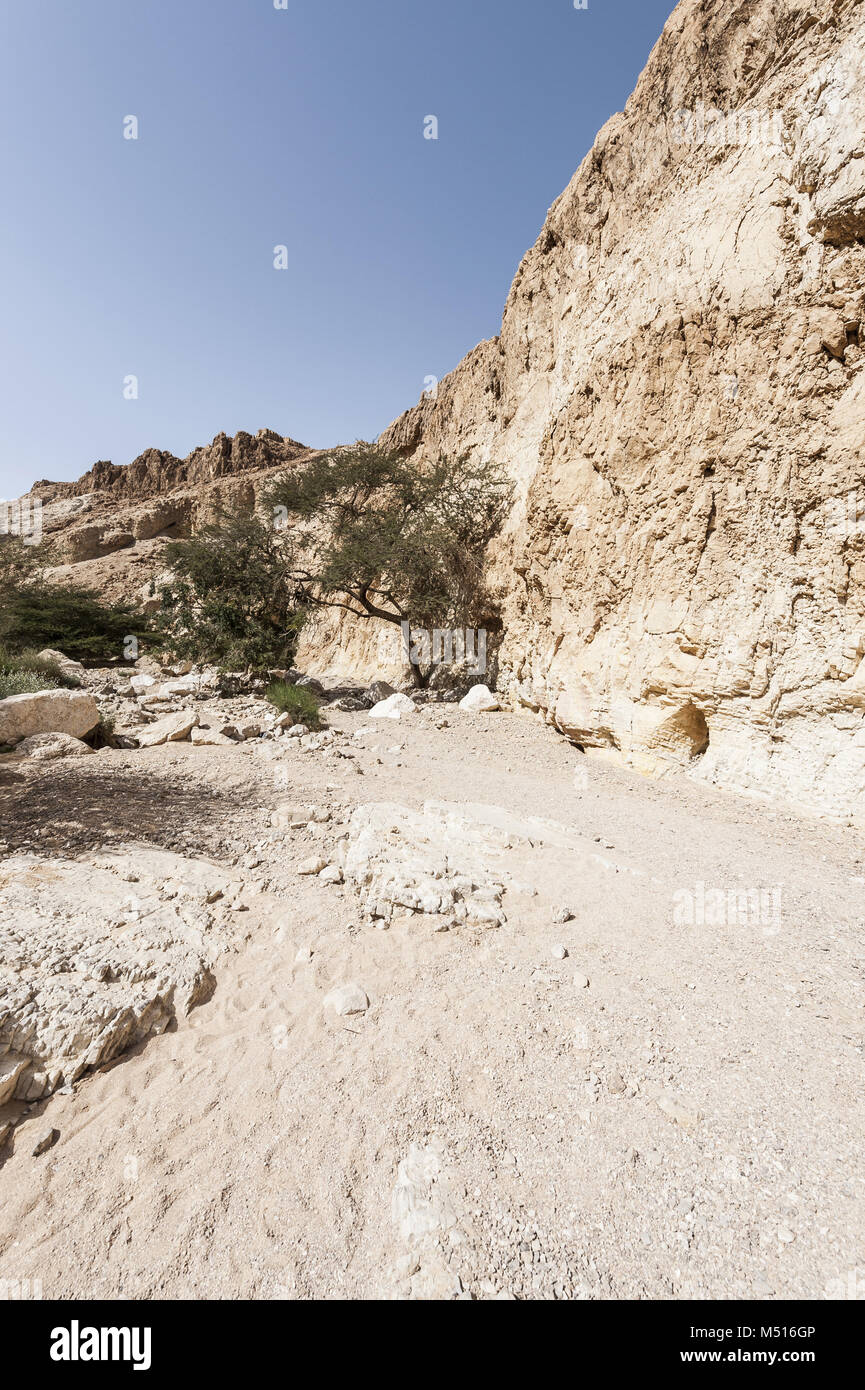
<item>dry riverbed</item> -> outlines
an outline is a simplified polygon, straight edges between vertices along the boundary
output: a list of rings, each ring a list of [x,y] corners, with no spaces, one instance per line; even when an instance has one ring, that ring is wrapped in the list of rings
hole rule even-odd
[[[44,902],[59,925],[104,903],[105,951],[123,952],[144,930],[157,896],[167,961],[200,995],[144,1038],[41,1099],[0,1107],[0,1124],[15,1122],[0,1151],[0,1279],[40,1280],[46,1298],[335,1297],[782,1298],[839,1296],[865,1272],[862,902],[865,868],[860,834],[710,791],[683,778],[658,783],[591,761],[539,723],[505,712],[471,717],[452,705],[430,705],[397,722],[333,712],[337,743],[317,750],[257,741],[224,748],[179,743],[46,763],[7,758],[0,767],[0,888],[22,920]],[[165,901],[163,854],[169,857],[178,891]],[[94,990],[116,988],[100,965]],[[409,910],[413,882],[428,911]],[[182,924],[183,970],[171,911]],[[194,955],[207,988],[188,973]]]

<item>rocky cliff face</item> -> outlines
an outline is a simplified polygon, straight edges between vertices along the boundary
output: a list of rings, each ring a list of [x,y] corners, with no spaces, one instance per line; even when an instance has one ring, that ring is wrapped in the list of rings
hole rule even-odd
[[[267,429],[253,436],[243,431],[232,437],[219,433],[210,445],[197,448],[185,459],[151,448],[126,467],[100,461],[76,483],[37,482],[29,496],[42,502],[40,520],[44,539],[53,542],[59,563],[51,573],[60,583],[68,579],[94,587],[108,597],[147,601],[150,580],[165,569],[161,555],[167,541],[186,536],[221,510],[250,510],[255,507],[266,484],[287,466],[310,460],[316,455],[302,444]]]
[[[500,655],[500,684],[595,756],[621,759],[652,775],[679,768],[727,787],[791,799],[809,810],[865,821],[865,224],[865,5],[858,0],[683,0],[671,17],[624,112],[607,122],[519,269],[506,304],[500,337],[477,347],[437,390],[386,430],[384,441],[418,457],[461,451],[505,461],[519,484],[517,507],[491,561],[505,600],[506,636]]]

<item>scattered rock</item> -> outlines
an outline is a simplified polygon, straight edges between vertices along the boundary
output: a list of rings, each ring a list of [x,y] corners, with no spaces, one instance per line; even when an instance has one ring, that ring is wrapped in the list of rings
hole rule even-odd
[[[60,1135],[58,1129],[50,1127],[40,1132],[32,1151],[32,1156],[36,1157],[40,1156],[54,1146],[59,1139]]]
[[[199,725],[199,715],[193,710],[183,710],[166,716],[140,731],[138,737],[140,748],[153,747],[169,742],[183,741],[189,737],[191,730]]]
[[[470,713],[495,712],[501,709],[501,705],[497,696],[484,684],[479,684],[472,687],[466,695],[459,702],[459,708]]]
[[[372,682],[369,687],[367,692],[374,705],[385,702],[389,698],[398,693],[390,683],[381,679],[377,679]]]
[[[190,740],[192,744],[200,746],[236,746],[236,741],[229,736],[214,729],[194,725],[190,732]]]
[[[691,1129],[696,1127],[702,1118],[701,1114],[695,1105],[682,1096],[669,1092],[662,1092],[657,1099],[657,1103],[662,1112],[674,1123],[682,1128]]]
[[[394,720],[398,720],[405,714],[417,713],[417,707],[414,701],[403,693],[396,692],[373,706],[369,713],[369,718],[386,718]]]
[[[310,857],[301,862],[297,870],[298,876],[316,876],[328,867],[327,860],[320,857]]]
[[[350,983],[333,988],[324,998],[324,1007],[332,1009],[338,1016],[346,1016],[366,1012],[369,1007],[369,999],[364,990],[357,983]]]

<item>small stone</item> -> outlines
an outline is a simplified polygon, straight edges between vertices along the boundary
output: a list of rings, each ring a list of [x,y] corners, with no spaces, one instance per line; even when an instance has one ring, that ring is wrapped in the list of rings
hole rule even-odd
[[[491,692],[486,684],[479,684],[472,687],[463,699],[459,701],[459,708],[470,713],[494,712],[501,709],[500,701],[496,695]]]
[[[785,1245],[792,1243],[795,1239],[795,1234],[786,1227],[783,1226],[778,1228],[777,1233],[777,1237],[780,1243]]]
[[[554,959],[563,960],[568,957],[568,952],[566,947],[561,944],[557,944],[552,947],[551,953]]]
[[[657,1103],[662,1112],[674,1123],[683,1128],[695,1128],[702,1117],[697,1107],[683,1097],[670,1092],[664,1092],[657,1098]]]
[[[327,861],[319,857],[312,857],[303,861],[298,867],[297,872],[299,876],[316,876],[328,867]]]
[[[49,1128],[41,1132],[32,1151],[32,1157],[40,1156],[56,1144],[60,1136],[59,1131],[54,1128]]]
[[[366,1012],[369,1007],[369,1000],[364,990],[355,982],[333,988],[324,998],[324,1007],[332,1009],[338,1016],[348,1016],[354,1014]]]
[[[590,987],[590,979],[583,974],[574,974],[573,981],[575,988],[581,989]]]
[[[336,885],[343,883],[343,875],[342,871],[338,865],[332,864],[323,869],[318,875],[319,881],[328,884]]]
[[[564,924],[575,919],[575,914],[571,908],[567,907],[561,907],[554,913],[553,920],[555,924]]]
[[[298,949],[295,958],[295,963],[300,964],[310,963],[312,959],[312,952],[310,948],[306,947],[302,947]]]

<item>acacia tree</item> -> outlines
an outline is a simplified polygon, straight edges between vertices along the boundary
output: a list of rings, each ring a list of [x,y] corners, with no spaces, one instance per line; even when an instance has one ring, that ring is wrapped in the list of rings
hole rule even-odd
[[[291,575],[290,552],[272,526],[256,515],[220,513],[190,538],[170,543],[165,554],[172,577],[160,587],[161,625],[167,641],[179,657],[212,663],[224,670],[251,669],[258,672],[291,664],[303,619],[301,597]]]
[[[305,605],[343,608],[357,617],[408,627],[409,631],[496,623],[494,608],[484,584],[483,569],[485,549],[501,528],[511,496],[511,484],[499,466],[443,457],[428,465],[418,465],[375,444],[361,442],[323,454],[303,470],[279,477],[266,498],[277,519],[291,528],[292,578]],[[434,665],[412,662],[413,679],[419,687],[427,685]]]

